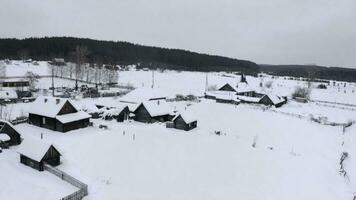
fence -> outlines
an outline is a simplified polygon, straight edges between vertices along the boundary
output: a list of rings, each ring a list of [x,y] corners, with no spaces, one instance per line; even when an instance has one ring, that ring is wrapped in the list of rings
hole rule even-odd
[[[88,195],[88,185],[85,184],[66,173],[62,171],[47,164],[44,164],[44,169],[49,172],[60,178],[65,181],[78,188],[79,188],[79,190],[69,195],[62,198],[60,199],[63,200],[80,200],[84,197]]]
[[[321,121],[323,120],[316,118],[311,117],[313,116],[307,116],[299,114],[287,112],[277,110],[273,109],[268,108],[270,107],[262,106],[254,106],[250,104],[249,107],[250,108],[257,110],[260,110],[272,112],[289,116],[294,117],[301,119],[311,120],[312,121],[323,125],[336,126],[348,127],[352,125],[355,122],[345,123],[340,123],[325,121]]]

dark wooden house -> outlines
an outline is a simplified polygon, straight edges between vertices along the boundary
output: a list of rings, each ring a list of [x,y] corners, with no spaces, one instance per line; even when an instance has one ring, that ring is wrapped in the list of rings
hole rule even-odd
[[[19,145],[21,142],[21,136],[19,132],[8,122],[6,121],[0,120],[0,135],[3,134],[8,136],[9,138],[9,140],[3,141],[2,142],[6,147],[15,145]]]
[[[20,162],[25,165],[31,167],[40,171],[44,171],[44,163],[48,164],[52,166],[58,166],[60,163],[60,157],[61,155],[59,151],[52,145],[47,143],[40,140],[38,140],[26,138],[21,145],[18,151],[20,155]]]
[[[196,119],[186,115],[187,114],[178,114],[173,120],[174,128],[187,131],[191,130],[197,127],[197,121]]]
[[[259,103],[261,104],[273,106],[277,107],[281,107],[282,105],[286,103],[286,99],[285,98],[274,95],[265,95],[260,99]]]
[[[35,102],[33,102],[32,110],[29,113],[29,117],[28,122],[33,125],[45,128],[56,131],[65,132],[89,126],[89,120],[91,116],[85,112],[77,110],[73,104],[67,99],[56,98],[50,97],[38,97]]]
[[[226,83],[226,84],[219,88],[218,90],[221,91],[229,91],[236,92],[237,90],[237,88],[228,83]]]
[[[173,117],[170,113],[171,113],[171,111],[165,101],[150,101],[139,104],[139,105],[134,111],[134,120],[137,121],[146,123],[163,122],[171,121]]]
[[[110,120],[114,119],[118,121],[118,122],[122,122],[129,119],[129,117],[130,111],[128,106],[121,106],[123,107],[109,108],[103,112],[102,118],[106,120]]]

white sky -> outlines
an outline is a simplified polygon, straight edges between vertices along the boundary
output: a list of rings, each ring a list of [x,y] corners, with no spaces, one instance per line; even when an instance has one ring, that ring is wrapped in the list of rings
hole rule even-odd
[[[0,0],[0,38],[14,37],[18,38],[48,36],[66,36],[85,37],[104,40],[125,41],[147,45],[182,49],[243,59],[247,59],[258,63],[279,64],[317,64],[329,66],[356,67],[356,0],[220,0],[94,0]]]

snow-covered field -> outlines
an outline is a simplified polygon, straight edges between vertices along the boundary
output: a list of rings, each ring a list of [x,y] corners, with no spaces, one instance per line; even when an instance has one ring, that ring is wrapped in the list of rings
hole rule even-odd
[[[42,132],[45,141],[55,144],[62,154],[62,163],[59,168],[89,185],[89,195],[85,199],[89,200],[140,199],[172,200],[185,199],[213,199],[282,200],[286,199],[305,200],[323,199],[328,200],[351,200],[356,192],[356,147],[356,124],[346,129],[344,135],[340,126],[330,126],[318,124],[307,119],[284,115],[256,106],[241,104],[237,106],[228,104],[221,104],[203,98],[201,102],[170,102],[169,106],[178,110],[193,113],[198,120],[198,128],[188,132],[171,129],[167,129],[163,123],[149,124],[134,122],[119,123],[114,121],[106,121],[99,119],[91,119],[95,126],[66,133],[55,132],[27,124],[22,124],[14,126],[22,133],[23,138],[39,138]],[[13,147],[0,154],[0,199],[58,199],[72,192],[76,189],[46,172],[38,172],[19,163],[18,147]],[[194,94],[200,96],[204,93],[208,77],[208,85],[221,85],[227,82],[237,82],[239,77],[229,77],[224,73],[177,72],[173,71],[160,72],[156,71],[154,83],[156,88],[169,97],[178,94]],[[356,111],[321,106],[314,102],[305,104],[291,101],[280,108],[272,108],[278,111],[303,115],[324,116],[333,122],[344,123],[356,119]],[[312,98],[318,100],[335,101],[341,103],[356,103],[355,85],[348,82],[346,86],[330,86],[327,90],[312,89]],[[256,89],[283,95],[290,95],[297,85],[306,85],[306,82],[287,80],[283,78],[264,77],[262,82],[273,81],[272,88],[259,88],[261,78],[247,77],[249,84]],[[136,87],[150,87],[152,83],[152,71],[122,71],[119,76],[119,84],[131,84]],[[31,107],[32,103],[18,103],[7,107],[11,112],[11,118],[26,114]],[[119,100],[115,98],[99,98],[95,99],[75,100],[76,105],[99,103],[114,105]],[[348,176],[344,177],[339,174],[341,152],[348,152],[349,158],[344,162]],[[50,78],[42,78],[37,84],[42,88],[50,87]],[[56,79],[57,84],[72,85],[74,81]],[[44,65],[40,63],[38,71],[45,74]],[[104,130],[97,128],[101,124],[107,125],[110,129]],[[220,136],[213,133],[221,130]],[[17,68],[17,64],[7,68]]]

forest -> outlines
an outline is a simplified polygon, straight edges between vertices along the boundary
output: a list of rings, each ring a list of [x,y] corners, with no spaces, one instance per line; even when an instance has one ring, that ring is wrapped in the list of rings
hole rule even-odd
[[[251,75],[256,75],[261,72],[279,76],[286,76],[325,79],[356,82],[356,69],[308,65],[279,65],[257,64],[251,61],[237,59],[214,55],[203,54],[185,50],[164,48],[148,46],[119,41],[108,41],[96,40],[85,38],[63,37],[45,37],[43,38],[9,39],[0,39],[0,59],[18,59],[51,60],[54,58],[63,58],[67,61],[71,61],[76,62],[76,49],[78,46],[85,47],[86,50],[84,62],[90,63],[116,65],[129,65],[134,64],[139,68],[160,69],[164,69],[184,71],[201,71],[205,72],[214,71],[240,72]]]

